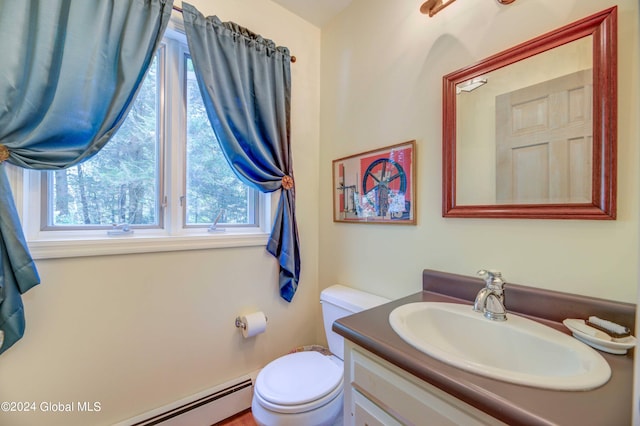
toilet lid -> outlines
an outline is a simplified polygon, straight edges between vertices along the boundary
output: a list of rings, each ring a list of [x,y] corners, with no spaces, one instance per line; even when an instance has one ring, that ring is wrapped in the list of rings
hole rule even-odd
[[[342,382],[343,370],[327,356],[314,351],[306,351],[286,355],[273,361],[260,371],[256,380],[255,389],[264,400],[274,404],[286,406],[306,404],[324,397],[336,389]]]

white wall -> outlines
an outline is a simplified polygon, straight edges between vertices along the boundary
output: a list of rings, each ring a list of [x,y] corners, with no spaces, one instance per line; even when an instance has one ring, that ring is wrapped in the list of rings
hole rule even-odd
[[[302,277],[298,291],[291,305],[279,298],[277,282],[277,262],[261,247],[238,248],[36,261],[43,283],[24,295],[27,324],[26,336],[0,358],[0,401],[71,402],[82,401],[101,402],[101,411],[97,413],[0,413],[0,424],[24,425],[107,425],[123,420],[256,370],[275,358],[298,346],[315,343],[318,335],[318,195],[320,30],[268,0],[190,0],[205,15],[217,15],[224,21],[233,21],[290,48],[298,60],[292,67],[292,140],[297,193],[297,212],[302,251]],[[269,317],[268,332],[245,341],[234,325],[236,315],[262,309]]]
[[[422,270],[428,268],[473,276],[479,268],[499,269],[510,282],[621,301],[635,303],[638,278],[639,159],[638,104],[638,2],[634,0],[555,0],[517,1],[508,7],[491,0],[453,3],[433,18],[418,13],[422,0],[354,0],[349,8],[322,30],[322,79],[320,192],[320,284],[344,283],[392,298],[420,291]],[[443,218],[441,214],[442,156],[442,76],[505,49],[609,7],[618,4],[619,133],[618,138],[618,219],[613,221],[466,219]],[[331,160],[412,139],[417,140],[417,226],[332,223]]]

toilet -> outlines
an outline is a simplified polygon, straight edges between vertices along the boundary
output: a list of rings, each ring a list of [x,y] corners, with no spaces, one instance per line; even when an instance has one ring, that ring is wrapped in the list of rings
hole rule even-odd
[[[332,323],[338,319],[389,302],[389,300],[378,296],[340,285],[334,285],[322,291],[320,299],[322,306],[325,333],[332,355],[325,355],[315,351],[296,352],[281,357],[271,362],[260,371],[255,382],[252,404],[252,415],[259,426],[331,426],[342,425],[343,401],[343,364],[344,342],[341,336],[332,331]]]

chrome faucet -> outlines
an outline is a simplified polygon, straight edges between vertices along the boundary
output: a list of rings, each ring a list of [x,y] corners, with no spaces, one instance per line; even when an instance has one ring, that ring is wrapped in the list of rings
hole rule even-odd
[[[477,273],[480,277],[484,278],[486,285],[478,292],[473,306],[473,310],[481,313],[488,319],[498,321],[504,321],[507,319],[505,306],[504,287],[505,282],[502,278],[501,272],[481,269]]]

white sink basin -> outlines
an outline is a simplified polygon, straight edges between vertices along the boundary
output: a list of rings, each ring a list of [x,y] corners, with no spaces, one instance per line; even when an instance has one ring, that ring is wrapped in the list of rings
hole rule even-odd
[[[600,386],[607,382],[612,374],[607,362],[598,352],[576,339],[537,322],[509,313],[508,319],[502,322],[488,320],[481,314],[473,311],[471,306],[451,303],[422,302],[403,305],[390,312],[389,321],[394,331],[406,342],[422,352],[450,365],[481,375],[508,382],[540,388],[560,390],[589,390]]]

